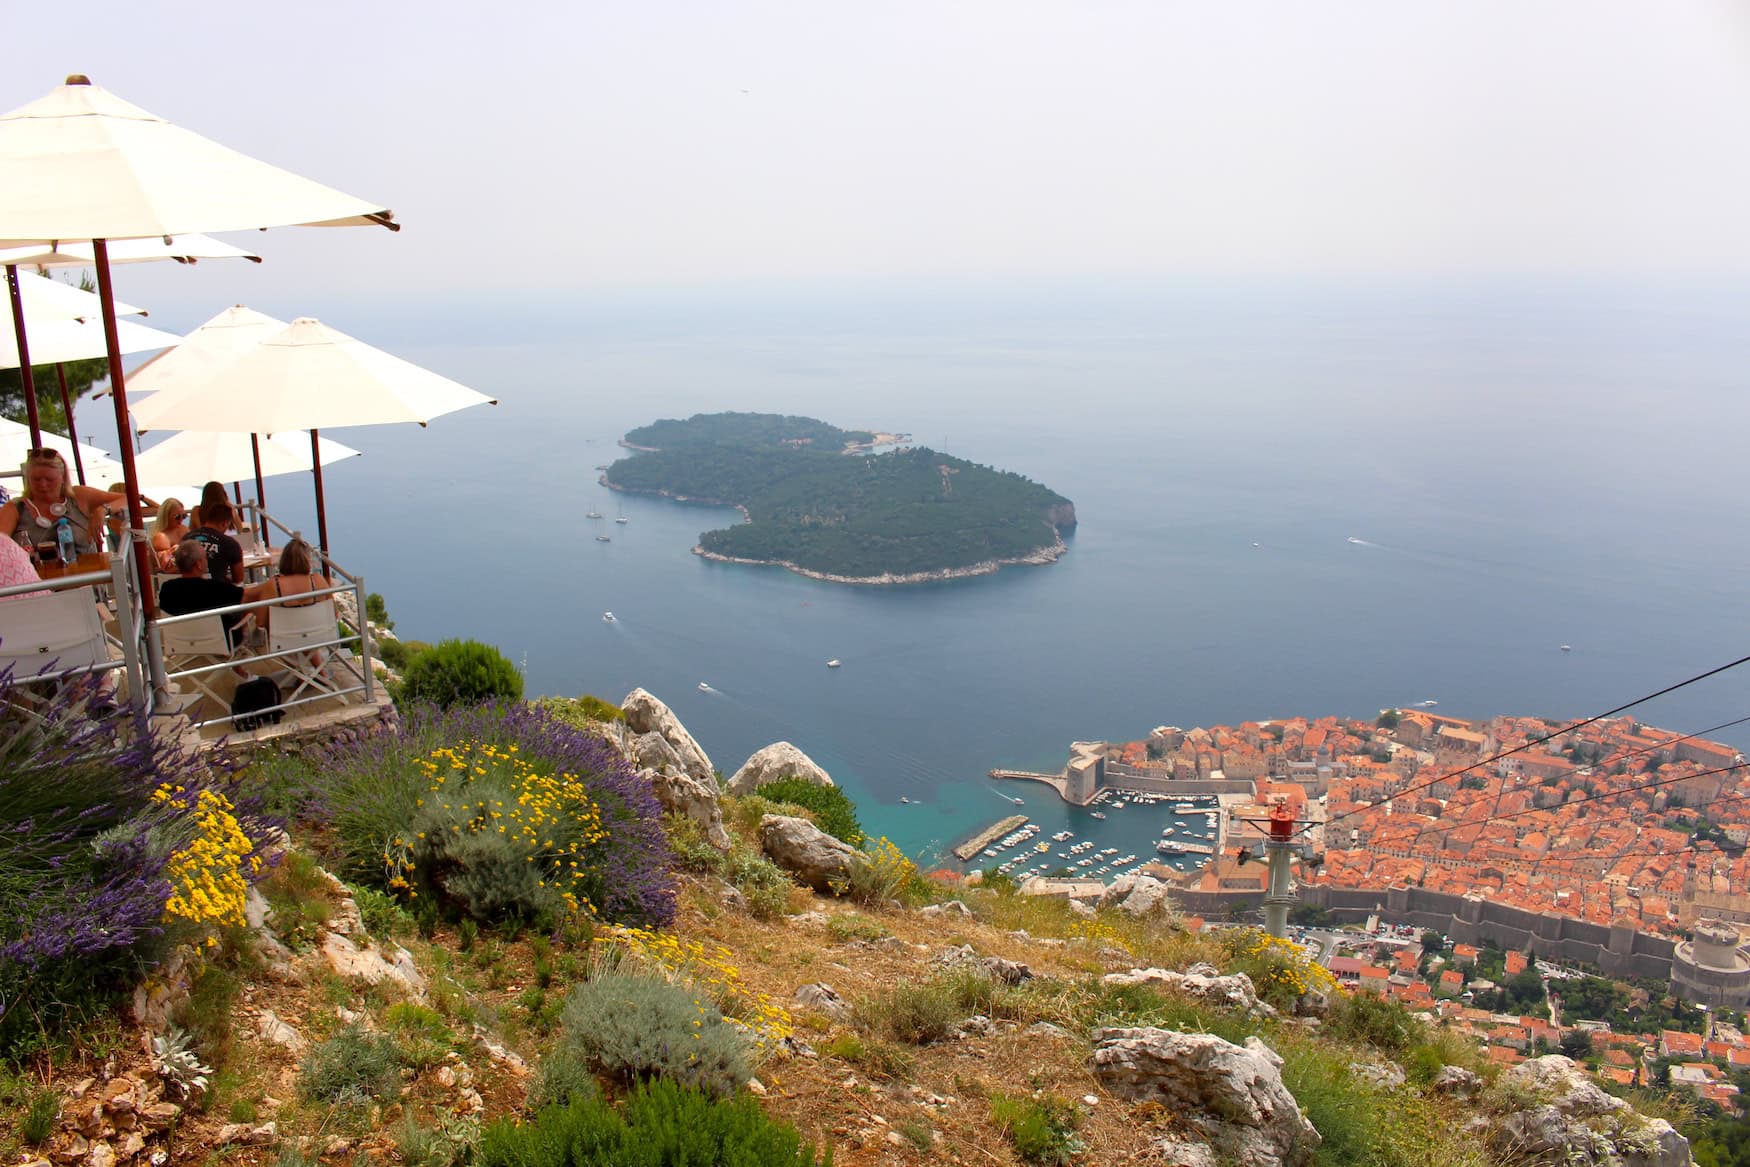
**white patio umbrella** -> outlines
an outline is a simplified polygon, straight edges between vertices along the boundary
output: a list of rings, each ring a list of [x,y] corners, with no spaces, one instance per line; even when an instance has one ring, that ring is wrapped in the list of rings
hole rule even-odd
[[[496,404],[496,400],[367,344],[307,316],[250,347],[242,356],[183,388],[161,391],[141,401],[133,413],[141,429],[166,428],[275,433],[306,428],[311,432],[320,545],[325,556],[328,549],[318,432],[322,428],[407,422],[424,425],[433,418],[476,404]]]
[[[238,357],[262,340],[283,330],[287,323],[242,305],[235,305],[222,311],[185,336],[182,344],[146,361],[129,375],[130,389],[136,393],[172,391],[198,383]],[[249,437],[251,449],[256,457],[254,472],[257,502],[266,507],[264,477],[259,458],[261,447],[259,438],[253,432]],[[309,455],[305,454],[302,470],[314,470]],[[218,475],[209,475],[199,480],[223,479]]]
[[[275,433],[262,438],[252,433],[189,430],[177,433],[137,455],[136,463],[143,484],[220,481],[233,483],[254,475],[258,491],[257,501],[266,506],[260,494],[264,477],[314,470],[309,435],[302,431]],[[329,465],[361,454],[359,450],[323,437],[318,442],[322,462]]]
[[[66,458],[81,457],[94,476],[105,483],[122,480],[122,466],[103,450],[83,443],[78,443],[51,431],[42,431],[34,439],[26,425],[0,417],[0,467],[8,469],[22,466],[30,448],[39,446],[56,450]]]
[[[28,359],[34,363],[55,365],[60,376],[60,391],[70,439],[74,442],[73,457],[78,482],[88,482],[87,471],[78,443],[73,407],[61,366],[65,362],[105,357],[108,352],[106,331],[99,319],[85,320],[60,320],[32,326]],[[174,347],[182,339],[174,334],[119,319],[116,323],[118,350],[127,354]],[[21,358],[17,341],[23,337],[21,331],[11,337],[0,335],[0,368],[21,368],[25,358]],[[28,393],[30,378],[25,375],[31,415],[35,414],[34,394]],[[44,436],[39,424],[34,436]]]
[[[261,256],[231,244],[199,233],[179,236],[118,240],[111,242],[109,259],[111,264],[169,260],[190,264],[202,259],[239,258],[255,263],[263,262]],[[36,267],[91,266],[95,263],[94,249],[87,243],[63,241],[53,246],[33,246],[0,248],[0,264]]]
[[[113,240],[294,225],[379,225],[396,229],[390,211],[248,157],[178,127],[97,87],[82,75],[74,75],[43,98],[0,116],[0,246],[55,244],[64,240],[92,241],[99,294],[104,301],[115,415],[129,497],[130,520],[141,578],[150,579],[150,565],[132,446],[125,436],[132,432],[119,344],[114,338],[114,314],[108,243]],[[154,689],[163,688],[162,662],[152,660]],[[155,612],[149,590],[142,596],[148,620]]]
[[[20,362],[7,367],[20,367],[28,421],[32,433],[40,436],[40,422],[32,367],[38,363],[59,363],[32,357],[28,338],[35,321],[64,318],[101,320],[102,302],[97,295],[46,276],[19,270],[21,264],[52,266],[75,264],[87,265],[92,261],[63,253],[52,246],[0,251],[0,265],[4,265],[13,325],[12,351],[23,356]],[[71,431],[71,403],[67,393],[64,373],[57,369]],[[123,314],[144,315],[144,310],[129,306]],[[161,241],[129,241],[133,244],[157,242],[162,247]],[[117,312],[123,312],[123,306],[117,305]]]

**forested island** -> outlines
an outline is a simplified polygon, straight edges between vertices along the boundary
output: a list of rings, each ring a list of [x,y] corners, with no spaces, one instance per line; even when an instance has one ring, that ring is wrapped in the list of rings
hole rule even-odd
[[[900,447],[878,454],[869,451],[900,436],[839,429],[816,419],[752,413],[725,413],[662,420],[629,432],[620,444],[641,452],[610,465],[601,481],[612,489],[663,495],[677,500],[738,506],[746,523],[701,534],[696,554],[727,561],[780,565],[817,578],[865,584],[912,583],[989,573],[1007,564],[1053,562],[1066,548],[1059,533],[1077,522],[1072,502],[1027,478],[920,447]]]

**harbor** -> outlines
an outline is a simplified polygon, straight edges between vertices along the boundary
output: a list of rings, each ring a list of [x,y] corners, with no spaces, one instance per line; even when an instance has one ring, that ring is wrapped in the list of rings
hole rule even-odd
[[[962,862],[968,862],[1008,834],[1028,821],[1025,815],[1012,815],[1002,819],[977,833],[973,837],[951,849],[951,853]]]
[[[1055,875],[1108,882],[1152,864],[1188,874],[1201,868],[1224,844],[1224,796],[1213,794],[1177,795],[1106,787],[1082,806],[1060,803],[1030,815],[1009,815],[952,849],[953,856],[969,868],[993,871],[1019,881],[1034,877]]]

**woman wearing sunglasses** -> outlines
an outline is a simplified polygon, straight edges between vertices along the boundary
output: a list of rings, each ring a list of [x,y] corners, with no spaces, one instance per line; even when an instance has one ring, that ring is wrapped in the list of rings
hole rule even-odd
[[[149,536],[159,569],[168,572],[174,570],[173,557],[175,546],[189,534],[191,516],[178,499],[172,497],[166,499],[158,509],[155,517],[149,527]]]
[[[26,549],[35,552],[38,561],[57,562],[57,524],[64,517],[72,527],[76,555],[103,551],[103,513],[106,507],[126,507],[126,495],[71,483],[63,457],[54,449],[31,449],[23,465],[24,493],[0,510],[0,535],[10,538]]]

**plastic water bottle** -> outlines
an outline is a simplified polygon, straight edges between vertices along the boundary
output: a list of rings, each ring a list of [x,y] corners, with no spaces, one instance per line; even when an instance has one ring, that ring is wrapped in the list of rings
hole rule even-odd
[[[73,529],[69,519],[63,516],[56,522],[56,538],[59,557],[64,567],[71,568],[77,556]]]

